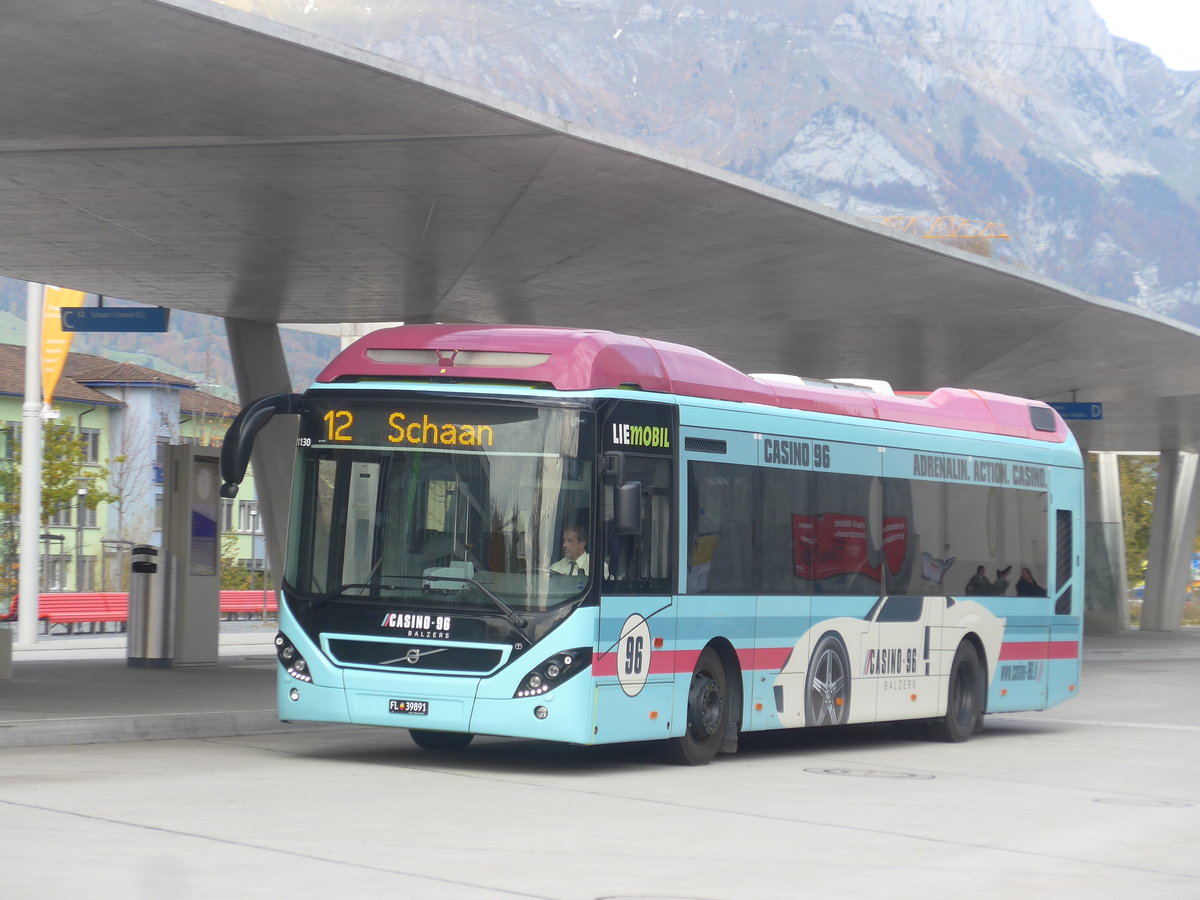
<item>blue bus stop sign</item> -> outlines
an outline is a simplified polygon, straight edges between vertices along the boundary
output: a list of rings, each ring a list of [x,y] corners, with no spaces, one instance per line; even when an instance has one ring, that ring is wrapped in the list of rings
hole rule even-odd
[[[1055,409],[1064,420],[1103,420],[1103,403],[1063,402],[1053,402],[1048,405]]]
[[[164,332],[168,331],[169,309],[158,307],[88,307],[86,308],[64,308],[61,312],[62,329],[66,332]]]

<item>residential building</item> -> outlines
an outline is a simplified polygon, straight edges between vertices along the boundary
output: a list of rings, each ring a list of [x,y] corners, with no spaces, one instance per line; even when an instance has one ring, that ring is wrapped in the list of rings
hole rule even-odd
[[[86,482],[80,479],[76,499],[51,514],[42,531],[42,591],[122,590],[127,584],[130,547],[140,543],[162,546],[163,480],[167,445],[190,443],[218,447],[238,405],[198,389],[195,382],[138,365],[85,354],[69,354],[55,392],[52,407],[83,443],[82,476],[105,475],[99,484],[116,499],[106,502],[88,501]],[[224,502],[222,529],[233,538],[224,543],[223,554],[234,568],[263,571],[264,544],[251,472],[235,500]],[[25,347],[0,344],[0,466],[19,475],[16,460],[22,422]],[[15,591],[19,502],[18,479],[6,479],[0,535],[3,539],[5,592]]]

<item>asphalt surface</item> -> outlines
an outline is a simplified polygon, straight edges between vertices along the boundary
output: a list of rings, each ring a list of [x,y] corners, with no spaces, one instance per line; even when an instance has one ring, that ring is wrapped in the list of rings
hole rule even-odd
[[[424,752],[402,728],[318,727],[280,733],[269,708],[273,674],[267,634],[227,635],[218,666],[171,670],[130,670],[117,647],[18,650],[13,681],[0,682],[0,823],[0,895],[4,900],[165,898],[378,897],[460,900],[524,897],[546,900],[795,900],[799,898],[1120,898],[1193,899],[1200,896],[1200,780],[1196,751],[1200,727],[1200,635],[1195,630],[1166,635],[1135,633],[1089,640],[1080,695],[1049,711],[989,716],[984,731],[962,744],[932,743],[911,728],[885,726],[803,729],[744,736],[738,753],[697,768],[664,765],[654,743],[587,747],[482,737],[461,753]]]
[[[219,659],[215,665],[171,668],[137,668],[128,666],[126,636],[41,638],[33,647],[13,649],[13,679],[0,682],[0,747],[5,747],[229,736],[321,727],[301,724],[288,725],[278,722],[274,706],[275,657],[271,642],[275,628],[238,624],[221,632]],[[1200,628],[1187,628],[1174,632],[1127,631],[1116,635],[1093,635],[1085,638],[1084,665],[1119,661],[1200,660]]]

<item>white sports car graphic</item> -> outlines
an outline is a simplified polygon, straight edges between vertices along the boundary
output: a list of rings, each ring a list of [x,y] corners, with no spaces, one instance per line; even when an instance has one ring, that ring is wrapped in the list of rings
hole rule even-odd
[[[940,716],[962,699],[948,695],[951,672],[961,655],[973,656],[981,675],[979,689],[985,690],[996,670],[1006,622],[977,602],[941,596],[891,596],[878,601],[864,618],[840,617],[824,620],[802,634],[774,683],[776,714],[784,727],[815,726]]]

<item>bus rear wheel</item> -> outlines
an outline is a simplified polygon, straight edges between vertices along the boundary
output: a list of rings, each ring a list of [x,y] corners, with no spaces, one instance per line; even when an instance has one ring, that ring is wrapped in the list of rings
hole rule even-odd
[[[713,760],[721,746],[730,716],[730,699],[727,674],[719,655],[709,646],[703,650],[697,662],[689,687],[686,730],[682,736],[668,741],[667,756],[670,761],[682,765],[705,765]]]
[[[427,731],[429,730],[410,729],[409,734],[416,745],[422,749],[432,751],[457,751],[465,749],[471,742],[474,736],[470,733]]]
[[[984,670],[975,646],[968,641],[962,641],[956,651],[950,671],[946,716],[931,721],[928,728],[929,736],[934,739],[949,742],[963,742],[980,729],[984,710],[986,682]]]

